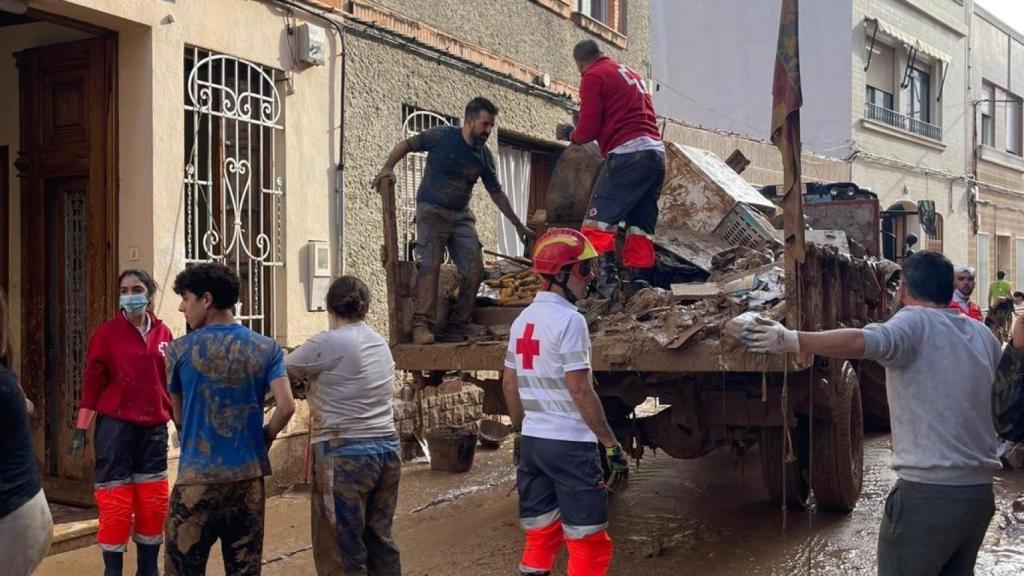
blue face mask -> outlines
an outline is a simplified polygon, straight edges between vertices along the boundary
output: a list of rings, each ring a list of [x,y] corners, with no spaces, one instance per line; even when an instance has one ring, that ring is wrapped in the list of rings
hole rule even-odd
[[[148,299],[146,294],[131,294],[120,296],[119,303],[120,308],[123,309],[128,316],[140,316],[145,312],[148,305]]]

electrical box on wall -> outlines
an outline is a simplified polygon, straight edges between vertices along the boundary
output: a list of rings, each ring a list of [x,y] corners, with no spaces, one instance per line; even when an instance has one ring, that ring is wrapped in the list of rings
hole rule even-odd
[[[327,241],[308,241],[307,294],[307,307],[309,311],[326,311],[325,299],[330,285],[330,249]]]
[[[324,65],[326,57],[326,32],[324,28],[307,23],[299,25],[296,29],[298,53],[298,60],[310,66]]]

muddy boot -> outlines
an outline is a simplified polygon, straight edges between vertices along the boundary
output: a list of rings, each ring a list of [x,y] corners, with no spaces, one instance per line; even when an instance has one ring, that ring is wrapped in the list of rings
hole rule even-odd
[[[123,552],[102,551],[102,555],[105,566],[103,576],[122,576],[123,570]]]
[[[158,561],[160,548],[160,544],[145,544],[136,542],[137,552],[137,569],[136,576],[160,576],[158,568]]]
[[[429,345],[435,343],[435,339],[432,333],[428,327],[420,325],[412,327],[411,338],[413,343],[420,345]]]
[[[445,332],[439,339],[443,342],[460,342],[479,339],[487,337],[489,333],[485,327],[470,322],[462,324],[451,324]]]
[[[598,262],[598,272],[594,284],[595,296],[600,299],[607,300],[612,308],[619,300],[619,282],[618,269],[614,252],[609,252],[600,256]]]
[[[642,269],[632,268],[627,270],[628,280],[622,283],[622,287],[623,299],[627,301],[631,299],[633,295],[644,289],[652,287],[653,283],[653,269]]]

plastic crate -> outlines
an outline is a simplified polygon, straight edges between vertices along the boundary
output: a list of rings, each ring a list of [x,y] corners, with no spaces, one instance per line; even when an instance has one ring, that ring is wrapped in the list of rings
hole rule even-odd
[[[748,247],[754,249],[758,249],[781,242],[776,230],[764,216],[742,203],[737,203],[730,211],[714,231],[713,235],[723,240],[730,245]]]

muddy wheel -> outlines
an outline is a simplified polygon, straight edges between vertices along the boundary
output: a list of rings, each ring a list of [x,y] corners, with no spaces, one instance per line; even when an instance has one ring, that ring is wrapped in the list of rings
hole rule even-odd
[[[837,404],[831,418],[815,420],[814,425],[813,474],[812,481],[817,502],[822,509],[846,513],[853,510],[861,493],[863,473],[863,420],[860,388],[857,374],[850,363],[844,362],[833,375],[838,379],[837,392]]]
[[[786,439],[784,427],[767,427],[761,429],[759,448],[762,477],[771,502],[781,505],[784,499],[788,508],[801,508],[807,505],[809,490],[807,475],[806,426],[804,417],[798,417],[798,427],[789,431],[796,462],[785,463],[783,452]],[[782,477],[785,469],[785,478]],[[783,492],[785,484],[785,497]]]

